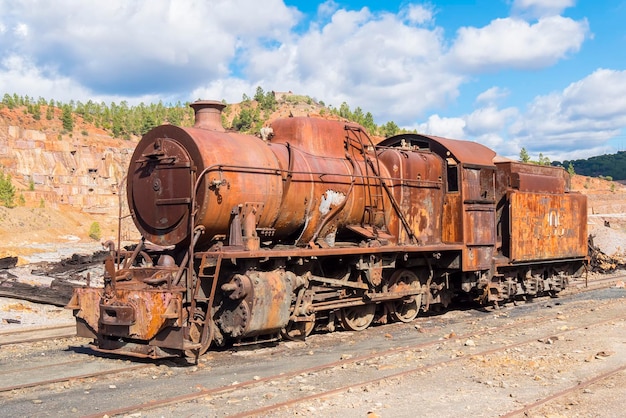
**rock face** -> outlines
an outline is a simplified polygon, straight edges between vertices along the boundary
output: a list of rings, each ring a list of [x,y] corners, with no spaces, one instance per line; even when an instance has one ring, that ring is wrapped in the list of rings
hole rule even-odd
[[[103,134],[83,132],[87,135],[51,133],[8,124],[0,117],[0,167],[9,174],[18,185],[18,194],[22,194],[27,203],[38,204],[42,199],[46,206],[56,207],[67,204],[87,212],[93,211],[103,213],[118,209],[120,186],[123,180],[136,142],[117,140]]]

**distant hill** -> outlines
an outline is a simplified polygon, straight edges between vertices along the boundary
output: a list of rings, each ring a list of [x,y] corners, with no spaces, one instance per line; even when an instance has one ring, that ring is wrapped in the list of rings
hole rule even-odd
[[[615,154],[610,154],[591,157],[587,159],[575,160],[567,160],[562,163],[554,161],[553,165],[561,165],[566,168],[571,164],[576,174],[592,177],[601,177],[614,180],[626,180],[626,151],[620,151]]]

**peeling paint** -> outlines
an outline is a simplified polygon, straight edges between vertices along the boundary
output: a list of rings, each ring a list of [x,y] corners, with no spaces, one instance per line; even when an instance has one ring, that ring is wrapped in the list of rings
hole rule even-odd
[[[319,210],[322,215],[326,215],[330,210],[332,206],[336,206],[341,204],[346,200],[346,195],[343,193],[328,189],[322,197],[320,205]]]

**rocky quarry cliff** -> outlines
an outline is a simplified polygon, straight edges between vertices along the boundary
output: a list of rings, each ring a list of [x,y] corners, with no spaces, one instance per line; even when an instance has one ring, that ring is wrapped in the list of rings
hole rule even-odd
[[[51,120],[38,121],[21,110],[2,108],[0,112],[0,171],[11,176],[16,193],[15,208],[0,207],[0,256],[18,253],[29,254],[29,246],[40,243],[54,243],[68,241],[94,241],[88,236],[90,227],[95,221],[101,228],[102,238],[113,238],[117,236],[117,224],[120,202],[125,213],[129,213],[125,204],[125,176],[137,139],[125,140],[111,137],[103,130],[84,123],[80,118],[75,118],[74,131],[65,132],[58,117]],[[123,221],[124,238],[131,239],[136,233],[131,221]]]

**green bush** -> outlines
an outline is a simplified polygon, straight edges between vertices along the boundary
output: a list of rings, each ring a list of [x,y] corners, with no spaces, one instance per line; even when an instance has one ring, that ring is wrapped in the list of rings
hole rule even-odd
[[[15,189],[12,183],[11,177],[10,173],[5,176],[4,172],[0,172],[0,204],[8,208],[11,208],[15,206],[14,200],[15,198]]]
[[[89,232],[89,237],[95,240],[100,240],[101,236],[101,228],[98,222],[93,222],[90,227]]]

